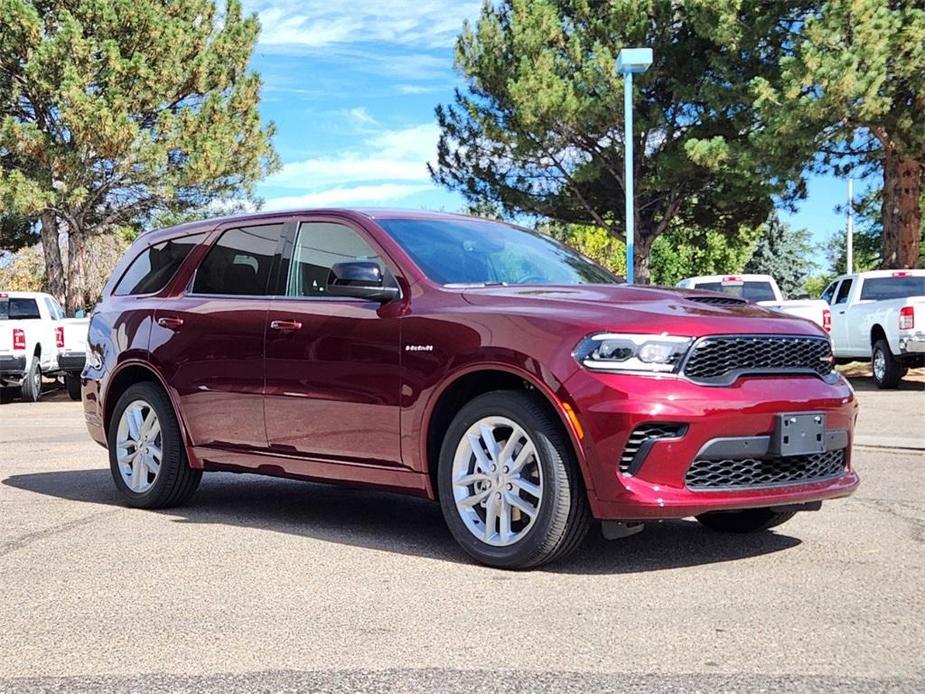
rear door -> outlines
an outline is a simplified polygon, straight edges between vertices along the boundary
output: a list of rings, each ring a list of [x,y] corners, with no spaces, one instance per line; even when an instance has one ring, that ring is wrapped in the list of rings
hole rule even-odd
[[[385,304],[359,299],[328,296],[324,288],[333,263],[362,260],[378,262],[385,275],[391,277],[388,264],[373,240],[359,227],[337,218],[301,218],[294,227],[294,239],[285,256],[279,296],[273,299],[269,312],[266,354],[266,411],[267,431],[271,449],[278,453],[337,462],[361,462],[396,467],[401,465],[399,424],[400,368],[400,305],[398,301]]]
[[[161,301],[155,315],[151,336],[151,355],[179,399],[193,446],[264,450],[267,444],[263,407],[264,363],[264,340],[269,302],[268,289],[275,271],[284,224],[276,221],[249,222],[245,225],[233,224],[222,227],[193,275],[185,292]]]

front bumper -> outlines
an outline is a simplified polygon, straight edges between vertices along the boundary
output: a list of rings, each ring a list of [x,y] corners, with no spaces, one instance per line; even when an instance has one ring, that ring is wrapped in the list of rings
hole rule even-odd
[[[86,353],[82,351],[80,352],[60,352],[58,358],[58,363],[59,369],[68,373],[76,373],[78,374],[82,372],[86,363]]]
[[[853,492],[860,481],[851,466],[851,443],[857,406],[852,390],[843,378],[831,385],[814,376],[766,377],[741,378],[729,387],[701,386],[681,378],[603,374],[580,370],[564,383],[584,432],[581,442],[592,513],[598,519],[637,520],[686,517],[712,511],[798,504],[846,496]],[[774,432],[779,414],[805,412],[824,413],[828,448],[844,450],[844,467],[824,479],[712,489],[688,488],[688,469],[719,441],[752,441],[752,447],[740,457],[760,460],[765,469],[773,463],[766,443]],[[681,435],[651,442],[640,465],[630,475],[620,471],[620,462],[632,433],[642,424],[680,424]]]

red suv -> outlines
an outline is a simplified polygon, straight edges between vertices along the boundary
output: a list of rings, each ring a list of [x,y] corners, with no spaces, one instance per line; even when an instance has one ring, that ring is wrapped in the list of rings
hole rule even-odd
[[[648,520],[693,516],[713,531],[748,532],[779,525],[798,511],[819,509],[822,500],[847,496],[859,485],[849,457],[856,403],[850,386],[834,369],[829,339],[817,325],[716,293],[627,285],[587,259],[544,235],[493,221],[430,212],[328,210],[264,214],[195,223],[142,235],[117,268],[91,321],[82,397],[91,437],[108,448],[113,480],[129,505],[155,509],[185,502],[195,490],[203,470],[246,472],[376,487],[439,500],[448,526],[466,553],[489,565],[512,568],[532,567],[562,557],[577,546],[595,518],[610,538],[632,533]]]

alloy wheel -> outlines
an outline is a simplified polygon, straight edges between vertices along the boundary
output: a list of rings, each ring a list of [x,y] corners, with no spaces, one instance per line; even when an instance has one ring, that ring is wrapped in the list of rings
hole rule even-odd
[[[498,547],[508,546],[516,543],[527,535],[538,515],[542,500],[543,483],[541,467],[536,446],[524,429],[509,418],[490,415],[475,422],[460,440],[453,461],[452,473],[453,495],[457,511],[470,533],[484,543]]]
[[[154,484],[160,471],[163,454],[163,446],[160,422],[152,406],[144,400],[135,400],[128,405],[123,412],[119,422],[116,443],[116,453],[119,471],[124,482],[131,491],[139,494],[148,491]]]
[[[886,358],[881,349],[876,349],[873,356],[873,369],[875,377],[879,381],[883,381],[886,374]]]

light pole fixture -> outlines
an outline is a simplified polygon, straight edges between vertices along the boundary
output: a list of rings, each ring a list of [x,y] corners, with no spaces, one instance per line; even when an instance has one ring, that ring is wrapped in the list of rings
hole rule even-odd
[[[626,277],[628,283],[634,283],[634,191],[633,168],[633,106],[632,95],[633,73],[644,73],[653,62],[653,53],[651,48],[624,48],[619,51],[616,66],[617,73],[624,75],[624,132],[625,154],[625,174],[624,178],[625,200],[627,268]]]

